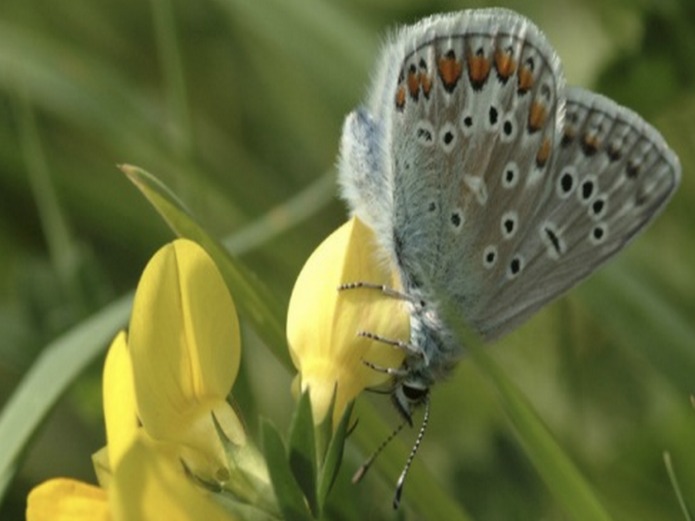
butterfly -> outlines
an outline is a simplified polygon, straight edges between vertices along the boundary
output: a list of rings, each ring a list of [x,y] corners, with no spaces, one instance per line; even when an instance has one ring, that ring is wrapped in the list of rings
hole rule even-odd
[[[347,116],[343,129],[339,166],[339,185],[351,212],[373,229],[381,247],[401,277],[403,298],[410,303],[411,332],[402,366],[392,369],[392,396],[396,407],[409,424],[415,408],[426,405],[422,429],[399,481],[394,506],[398,504],[405,474],[422,437],[427,420],[430,387],[449,373],[464,351],[443,319],[436,292],[441,290],[458,314],[486,341],[493,341],[518,326],[536,311],[591,274],[628,244],[664,207],[679,184],[681,165],[660,134],[637,114],[607,98],[577,87],[566,86],[559,58],[537,26],[523,16],[505,9],[483,9],[436,15],[399,30],[385,46],[377,62],[373,84],[365,104]]]

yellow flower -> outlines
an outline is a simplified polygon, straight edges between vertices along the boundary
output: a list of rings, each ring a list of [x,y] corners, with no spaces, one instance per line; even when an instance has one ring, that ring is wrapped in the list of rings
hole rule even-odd
[[[49,520],[54,521],[107,521],[112,519],[108,510],[108,503],[106,491],[98,487],[66,478],[56,478],[45,482],[34,488],[29,494],[26,516],[27,521]]]
[[[366,388],[384,384],[390,377],[386,374],[365,365],[365,361],[384,368],[400,368],[404,355],[402,350],[359,336],[360,331],[374,333],[386,338],[407,341],[409,337],[409,315],[403,301],[375,289],[363,288],[338,291],[338,286],[345,283],[360,282],[383,284],[396,290],[401,287],[396,273],[380,255],[380,250],[372,231],[358,219],[352,218],[327,238],[310,256],[297,279],[290,300],[287,322],[287,333],[291,356],[298,371],[302,391],[309,389],[315,422],[320,423],[325,418],[335,390],[336,396],[333,424],[340,418],[347,404]]]
[[[145,269],[135,297],[128,335],[128,345],[131,355],[139,418],[148,434],[157,440],[177,443],[189,450],[188,464],[213,469],[213,475],[207,477],[224,481],[229,477],[224,449],[217,432],[213,416],[229,439],[237,445],[245,442],[244,431],[235,413],[226,401],[238,371],[240,360],[240,332],[235,307],[220,273],[202,248],[190,241],[179,240],[158,252]]]
[[[245,433],[239,418],[226,400],[238,372],[240,357],[240,339],[235,307],[222,278],[212,260],[196,243],[179,239],[157,252],[144,271],[136,292],[128,335],[119,333],[110,347],[104,370],[104,405],[108,445],[93,457],[101,488],[66,479],[52,480],[37,486],[28,497],[27,520],[147,520],[164,519],[178,521],[197,519],[231,520],[239,518],[229,508],[233,503],[228,494],[223,501],[216,497],[215,488],[242,481],[248,490],[249,478],[235,479],[235,474],[249,469],[237,469],[227,460],[250,462],[253,479],[268,482],[264,467],[251,457],[241,458],[235,452],[247,450]],[[251,495],[262,492],[245,490]]]

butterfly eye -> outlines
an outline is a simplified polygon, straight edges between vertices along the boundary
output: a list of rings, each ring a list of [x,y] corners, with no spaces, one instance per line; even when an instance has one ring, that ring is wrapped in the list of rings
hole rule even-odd
[[[428,387],[412,386],[404,383],[402,386],[403,394],[410,402],[415,403],[419,403],[428,395],[429,389]]]
[[[421,381],[419,376],[415,375],[406,382],[402,382],[397,385],[392,396],[392,401],[398,411],[406,422],[412,425],[412,415],[415,408],[427,402],[429,391],[429,387],[426,383]]]

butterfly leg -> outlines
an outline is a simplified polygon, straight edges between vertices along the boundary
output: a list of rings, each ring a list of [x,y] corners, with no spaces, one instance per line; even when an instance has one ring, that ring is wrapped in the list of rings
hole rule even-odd
[[[424,306],[424,303],[411,295],[405,293],[388,286],[382,284],[378,284],[361,281],[353,282],[341,284],[337,289],[341,291],[363,288],[381,291],[384,295],[409,302],[416,305]]]
[[[410,295],[383,284],[372,283],[361,281],[354,282],[341,284],[338,288],[339,291],[358,289],[363,288],[377,290],[390,297],[406,301],[418,306],[424,307],[426,303]],[[421,357],[427,365],[429,361],[423,351],[410,343],[395,339],[388,338],[368,331],[359,331],[358,336],[367,338],[401,349],[411,356]]]
[[[378,372],[388,374],[392,376],[399,377],[403,377],[407,376],[408,372],[401,368],[384,367],[363,359],[362,363],[368,367]]]
[[[411,344],[400,340],[387,338],[371,332],[365,331],[359,331],[358,336],[377,341],[403,350],[410,355],[414,355],[422,358],[427,366],[429,361],[422,350]]]

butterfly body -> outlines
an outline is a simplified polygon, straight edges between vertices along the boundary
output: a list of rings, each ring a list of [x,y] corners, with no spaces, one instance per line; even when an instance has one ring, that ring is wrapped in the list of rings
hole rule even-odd
[[[512,330],[545,304],[582,280],[620,250],[663,208],[678,184],[681,166],[660,135],[636,114],[599,95],[565,85],[559,59],[539,29],[527,19],[508,10],[488,9],[433,16],[400,31],[384,48],[368,102],[348,116],[344,127],[340,163],[340,184],[352,212],[373,228],[388,261],[398,270],[411,310],[411,336],[403,367],[394,373],[394,401],[408,421],[413,408],[426,400],[429,387],[449,372],[464,351],[440,317],[437,294],[442,291],[458,312],[485,340],[492,340]]]

